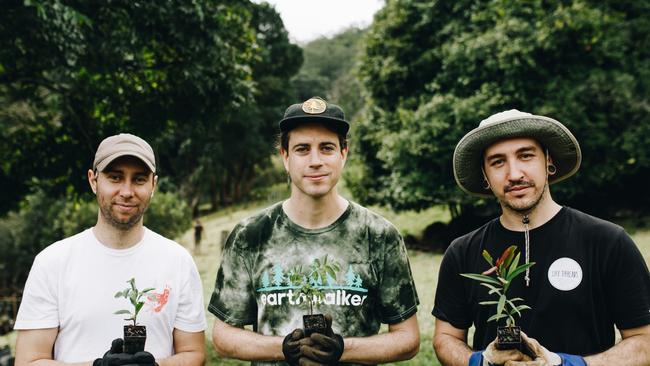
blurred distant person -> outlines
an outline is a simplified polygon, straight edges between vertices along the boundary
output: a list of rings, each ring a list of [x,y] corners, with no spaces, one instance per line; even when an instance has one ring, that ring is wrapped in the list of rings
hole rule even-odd
[[[204,338],[205,321],[201,281],[193,259],[183,247],[143,226],[143,215],[154,195],[157,179],[154,153],[149,144],[139,137],[129,134],[119,134],[104,139],[97,149],[92,169],[88,170],[88,180],[99,207],[96,225],[74,236],[64,239],[49,246],[36,256],[26,283],[15,326],[17,331],[16,352],[16,366],[78,364],[101,366],[136,365],[202,365],[205,359]],[[123,352],[122,341],[124,315],[114,315],[115,311],[130,306],[125,298],[114,298],[114,294],[128,287],[127,283],[133,277],[139,289],[154,288],[147,295],[145,304],[137,318],[140,324],[148,327],[145,351],[131,355]]]
[[[567,179],[578,170],[581,160],[581,151],[577,140],[565,126],[554,119],[511,110],[488,117],[462,138],[456,147],[453,159],[453,169],[457,183],[467,193],[486,198],[496,196],[503,214],[481,227],[453,241],[445,254],[441,264],[433,314],[436,318],[433,346],[442,365],[452,366],[505,364],[509,366],[524,365],[619,365],[650,365],[650,277],[646,263],[634,243],[621,227],[556,203],[551,196],[549,184]],[[479,303],[495,299],[489,289],[470,279],[462,277],[460,273],[483,273],[491,268],[481,255],[484,250],[496,256],[512,245],[516,245],[522,262],[536,264],[509,284],[508,298],[520,298],[533,309],[522,311],[517,323],[524,333],[523,342],[533,351],[531,357],[517,350],[497,350],[494,343],[497,325],[505,325],[505,320],[487,321],[496,311],[496,306],[486,306]],[[467,345],[467,330],[473,325],[475,329],[472,349]],[[623,341],[615,345],[615,326],[619,329]]]
[[[349,125],[341,108],[316,97],[288,107],[280,124],[280,152],[291,183],[290,197],[239,223],[231,233],[225,246],[212,297],[208,309],[217,317],[213,330],[213,339],[217,352],[226,357],[249,360],[254,364],[324,365],[351,364],[377,364],[412,358],[419,350],[419,332],[416,315],[418,302],[404,243],[397,229],[382,217],[355,203],[349,201],[338,194],[337,185],[348,155],[347,136]],[[309,311],[306,295],[298,293],[302,285],[309,285],[323,292],[312,297],[317,311],[325,313],[323,332],[310,334],[303,327],[303,315]],[[321,275],[310,269],[319,268],[325,263],[338,264],[341,271]],[[378,334],[381,323],[388,323],[388,333]],[[242,329],[244,325],[253,325],[253,331]],[[303,268],[304,273],[293,272],[297,268]]]
[[[194,247],[197,252],[200,250],[200,245],[202,238],[204,228],[200,220],[197,218],[194,222]]]

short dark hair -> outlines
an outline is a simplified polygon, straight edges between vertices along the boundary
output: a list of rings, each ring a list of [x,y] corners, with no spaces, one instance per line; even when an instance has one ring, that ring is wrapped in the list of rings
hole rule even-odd
[[[288,151],[289,143],[289,135],[291,130],[280,133],[277,137],[277,141],[276,143],[278,148],[282,150]],[[340,150],[346,149],[348,145],[347,136],[328,127],[324,125],[324,127],[333,132],[337,134],[339,140]]]

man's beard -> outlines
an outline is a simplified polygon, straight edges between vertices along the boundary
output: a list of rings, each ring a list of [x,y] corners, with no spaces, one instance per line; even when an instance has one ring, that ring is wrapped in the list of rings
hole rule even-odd
[[[501,202],[505,208],[510,210],[519,214],[528,214],[532,212],[544,199],[544,194],[548,187],[548,180],[546,180],[543,190],[540,192],[539,196],[535,198],[532,202],[529,203],[524,206],[515,206],[511,204],[505,199]],[[536,186],[532,183],[527,183],[526,185],[533,188]],[[511,186],[518,185],[523,185],[521,182],[517,182]],[[505,192],[508,192],[508,188],[506,186]]]
[[[143,216],[143,215],[146,210],[147,206],[146,206],[140,211],[138,211],[126,221],[122,221],[113,216],[110,207],[106,208],[100,204],[100,211],[102,215],[107,221],[110,225],[119,230],[123,231],[127,231],[137,224]]]

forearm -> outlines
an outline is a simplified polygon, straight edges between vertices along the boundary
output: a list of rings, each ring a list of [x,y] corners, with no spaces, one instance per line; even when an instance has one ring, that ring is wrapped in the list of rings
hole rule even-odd
[[[469,346],[462,340],[450,335],[444,334],[437,334],[433,340],[433,346],[439,361],[443,366],[467,366],[472,352]]]
[[[205,353],[197,351],[191,351],[189,352],[183,352],[175,354],[170,357],[155,361],[161,366],[199,366],[204,365],[205,361]]]
[[[416,355],[419,349],[419,337],[414,337],[408,334],[401,334],[398,332],[390,332],[362,338],[356,337],[344,338],[344,352],[341,358],[341,362],[348,362],[366,364],[377,364],[391,362],[401,361],[410,359]]]
[[[66,363],[50,359],[40,359],[29,361],[21,360],[17,357],[15,361],[15,366],[92,366],[92,361],[87,362],[73,363]]]
[[[639,334],[624,339],[613,347],[602,353],[585,357],[585,360],[588,366],[606,366],[611,365],[634,366],[641,366],[650,364],[650,334]]]
[[[271,361],[284,360],[284,356],[282,352],[282,345],[283,337],[262,335],[245,329],[230,327],[226,333],[222,332],[213,332],[213,343],[217,352],[224,357],[250,361]]]

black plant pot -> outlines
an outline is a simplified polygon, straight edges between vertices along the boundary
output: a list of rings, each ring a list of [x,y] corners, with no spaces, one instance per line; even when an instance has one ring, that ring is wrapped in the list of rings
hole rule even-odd
[[[326,320],[323,314],[311,314],[309,315],[303,315],[303,328],[306,336],[309,336],[314,333],[319,333],[324,334],[327,328]]]
[[[137,352],[144,351],[145,344],[146,340],[146,326],[135,325],[124,325],[124,353],[133,354]]]
[[[522,342],[521,333],[521,328],[518,326],[497,327],[497,340],[495,346],[498,350],[503,350],[516,349],[530,357],[534,360],[536,357],[535,353],[530,349],[526,343]]]

